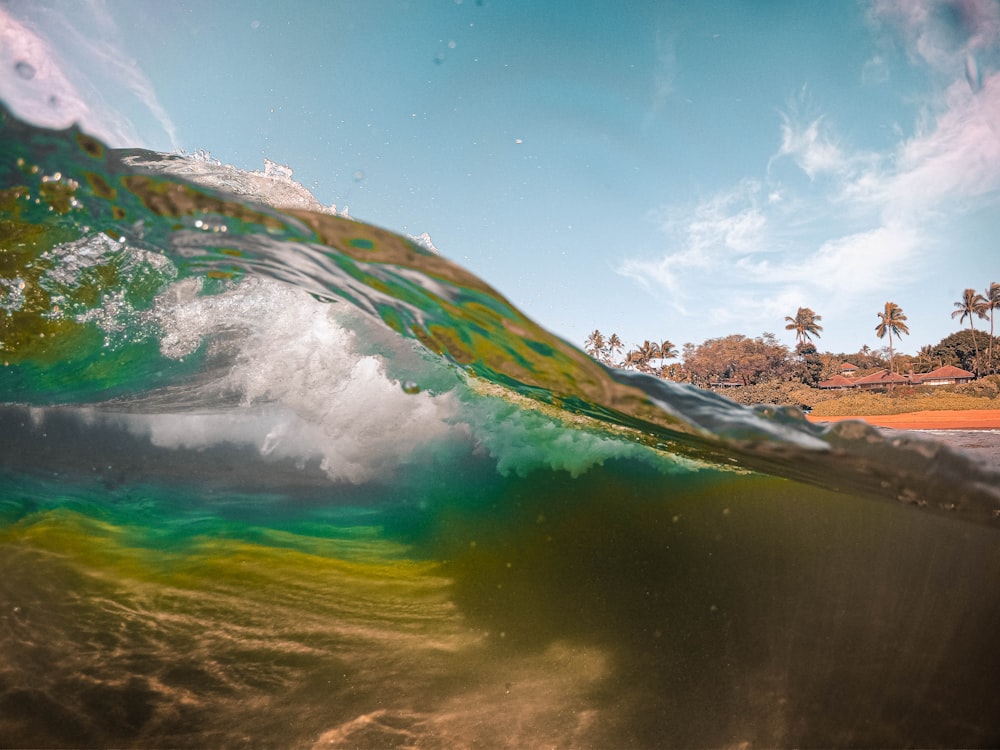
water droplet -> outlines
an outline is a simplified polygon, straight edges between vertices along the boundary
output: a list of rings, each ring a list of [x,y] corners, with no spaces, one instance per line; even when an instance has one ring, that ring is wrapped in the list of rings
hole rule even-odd
[[[361,170],[356,170],[353,175],[354,182],[361,182],[365,177],[365,173]]]
[[[29,63],[25,61],[18,61],[15,66],[15,71],[22,79],[29,80],[33,78],[36,74],[36,69]]]
[[[978,92],[982,86],[982,77],[976,59],[970,52],[967,56],[966,65],[966,79],[973,93]]]

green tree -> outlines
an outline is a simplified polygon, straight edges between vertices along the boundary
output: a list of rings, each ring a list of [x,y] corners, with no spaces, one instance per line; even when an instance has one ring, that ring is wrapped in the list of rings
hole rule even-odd
[[[707,385],[713,382],[732,380],[747,385],[771,379],[786,379],[792,375],[788,349],[777,341],[773,334],[766,333],[756,339],[737,334],[709,340],[698,346],[684,344],[684,367],[692,381],[700,385]]]
[[[933,345],[924,345],[918,352],[916,359],[917,366],[923,371],[929,371],[938,367],[943,366],[943,363],[935,352]]]
[[[875,330],[877,337],[882,340],[888,332],[889,340],[889,357],[890,371],[894,372],[892,337],[910,333],[906,323],[907,317],[896,303],[890,301],[885,303],[884,311],[876,314],[880,321]]]
[[[794,318],[789,316],[784,317],[787,323],[785,330],[794,330],[796,333],[797,344],[802,345],[811,340],[812,336],[820,337],[819,331],[823,330],[822,326],[817,323],[823,318],[814,312],[811,308],[805,307],[799,307]]]
[[[815,385],[820,381],[824,365],[813,342],[806,341],[798,344],[796,348],[797,353],[801,359],[801,366],[800,375],[803,383],[809,385]]]
[[[953,304],[957,309],[952,312],[952,318],[959,317],[962,324],[968,316],[976,355],[976,374],[979,375],[979,350],[975,335],[974,318],[978,316],[983,319],[987,318],[988,303],[985,297],[971,288],[966,288],[963,293],[963,299]]]
[[[947,336],[931,348],[931,355],[934,360],[934,366],[952,365],[975,373],[977,356],[972,332],[967,329],[963,329]]]

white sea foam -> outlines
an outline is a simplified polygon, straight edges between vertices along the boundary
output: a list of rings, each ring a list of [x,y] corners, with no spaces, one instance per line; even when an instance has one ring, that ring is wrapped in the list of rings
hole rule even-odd
[[[188,278],[169,285],[144,317],[159,338],[161,354],[174,360],[190,357],[208,342],[209,356],[216,363],[212,379],[199,385],[198,404],[213,408],[121,416],[123,423],[158,447],[195,449],[228,443],[253,447],[263,457],[318,463],[333,480],[359,483],[392,476],[397,468],[456,447],[490,455],[501,473],[524,476],[536,470],[564,470],[575,476],[611,458],[653,457],[653,452],[643,446],[568,427],[552,417],[521,408],[501,398],[470,393],[456,369],[347,304],[321,302],[302,289],[273,279],[250,277],[217,294],[202,294],[202,279]],[[210,187],[232,190],[242,198],[274,205],[324,210],[292,176],[291,169],[266,160],[264,173],[248,173],[199,157],[144,160],[148,168],[169,172]],[[448,291],[420,274],[402,269],[398,273],[444,297]],[[436,252],[428,235],[412,238]],[[296,255],[290,253],[282,262],[294,265]],[[95,314],[92,321],[102,325],[106,320]]]
[[[252,444],[264,455],[318,460],[332,479],[360,482],[385,474],[414,458],[426,444],[460,437],[467,431],[454,423],[455,399],[448,393],[409,392],[386,371],[386,358],[362,351],[355,333],[337,322],[337,313],[343,306],[320,303],[304,292],[277,282],[251,278],[218,295],[199,295],[198,283],[189,279],[174,285],[158,299],[153,315],[162,332],[161,352],[172,359],[189,356],[206,340],[229,365],[224,376],[206,386],[220,396],[237,397],[243,408],[219,413],[152,415],[131,419],[130,426],[148,433],[153,443],[162,447],[198,447],[220,442]]]
[[[210,399],[240,403],[240,408],[164,414],[129,415],[123,418],[128,427],[162,448],[200,448],[222,443],[252,445],[262,456],[318,462],[331,479],[358,483],[391,476],[403,464],[427,460],[448,447],[489,454],[502,474],[526,475],[540,469],[566,471],[575,476],[611,458],[652,458],[652,453],[643,446],[570,428],[546,415],[521,408],[501,398],[472,395],[455,369],[383,326],[343,304],[322,303],[302,291],[282,283],[252,277],[217,295],[201,295],[199,282],[188,279],[175,284],[159,297],[151,315],[161,331],[161,353],[172,358],[189,357],[208,339],[212,354],[227,363],[222,375],[203,387]]]

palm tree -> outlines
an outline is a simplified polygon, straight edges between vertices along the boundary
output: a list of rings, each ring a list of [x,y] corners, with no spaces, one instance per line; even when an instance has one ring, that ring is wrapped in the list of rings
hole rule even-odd
[[[622,367],[626,369],[635,369],[641,371],[645,368],[645,363],[639,350],[633,349],[626,353],[622,362]]]
[[[633,369],[649,374],[658,374],[658,370],[651,365],[653,360],[665,358],[664,352],[660,343],[645,340],[643,344],[631,350],[627,353],[623,362],[623,366],[629,369]],[[668,348],[673,348],[669,341],[664,341]],[[671,354],[667,354],[666,356],[676,356],[676,350]]]
[[[990,308],[987,299],[973,289],[968,288],[963,291],[963,299],[953,304],[957,309],[952,312],[952,318],[960,316],[960,323],[964,322],[965,318],[969,317],[976,360],[976,374],[979,375],[979,355],[978,346],[975,335],[974,322],[974,315],[986,320],[986,311]]]
[[[786,330],[795,330],[797,342],[800,345],[805,343],[814,335],[820,337],[819,331],[824,329],[817,323],[823,318],[808,307],[799,307],[794,318],[788,316],[784,317],[788,324],[785,327]]]
[[[670,359],[679,357],[679,352],[671,341],[667,340],[663,340],[659,345],[661,359]]]
[[[607,343],[602,333],[596,328],[586,339],[584,348],[586,353],[599,361],[604,361]]]
[[[990,330],[989,353],[988,360],[991,373],[995,370],[993,363],[994,331],[994,311],[1000,308],[1000,283],[992,282],[986,292],[985,299],[988,307],[990,323]]]
[[[623,351],[624,346],[617,333],[612,333],[608,338],[606,342],[606,347],[610,360],[610,357],[618,355]]]
[[[660,346],[655,342],[651,342],[645,339],[643,343],[638,349],[639,363],[636,368],[643,372],[652,373],[653,369],[651,364],[652,360],[661,358]]]
[[[892,339],[894,332],[897,336],[910,333],[905,322],[907,317],[896,303],[890,301],[885,303],[884,311],[876,314],[880,321],[875,330],[877,336],[882,340],[888,332],[889,338],[889,348],[890,372],[894,372],[893,365],[893,352]]]

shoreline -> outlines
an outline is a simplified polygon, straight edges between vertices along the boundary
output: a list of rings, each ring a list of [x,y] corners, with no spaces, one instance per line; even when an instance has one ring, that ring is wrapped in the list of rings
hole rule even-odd
[[[829,416],[819,416],[807,415],[807,419],[814,424],[830,423],[848,420],[861,420],[878,427],[906,430],[1000,430],[1000,409],[993,410],[929,410],[887,415]]]

